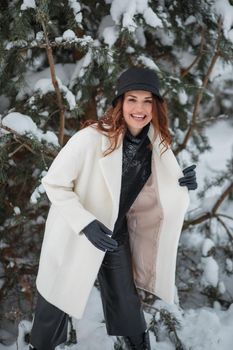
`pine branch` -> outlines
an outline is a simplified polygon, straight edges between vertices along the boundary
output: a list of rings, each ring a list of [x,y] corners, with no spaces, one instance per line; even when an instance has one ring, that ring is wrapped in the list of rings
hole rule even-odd
[[[191,64],[186,68],[182,69],[181,74],[181,78],[183,78],[187,75],[194,65],[198,63],[200,60],[203,54],[204,45],[205,41],[205,35],[204,37],[205,31],[204,27],[202,27],[201,38],[201,42],[199,50],[197,55]],[[163,98],[169,93],[170,89],[169,87],[163,94]],[[163,55],[160,56],[163,57]],[[157,58],[158,60],[158,57]]]
[[[46,48],[47,56],[49,64],[52,82],[52,83],[54,87],[57,99],[57,102],[59,110],[60,117],[59,134],[59,142],[62,147],[64,139],[65,118],[65,105],[64,107],[62,96],[57,79],[56,74],[54,61],[52,48],[49,41],[48,34],[44,18],[43,13],[39,13],[38,16],[40,20],[43,30],[45,38],[46,44]]]
[[[186,68],[182,70],[181,76],[182,78],[186,76],[195,64],[197,64],[200,60],[202,56],[204,47],[205,39],[205,35],[204,37],[205,31],[204,25],[202,28],[201,35],[201,42],[199,50],[197,55],[191,64]]]
[[[155,307],[144,302],[142,302],[143,306],[147,309],[147,313],[148,312],[154,316],[158,313],[160,314],[162,323],[165,325],[168,331],[170,338],[174,341],[177,350],[185,350],[185,348],[177,334],[176,327],[180,327],[180,323],[174,315],[165,309],[159,309]],[[153,326],[154,325],[150,324],[149,328],[150,330]],[[157,322],[153,320],[152,322]]]
[[[231,217],[228,215],[223,214],[219,213],[218,216],[219,217],[224,217],[230,220],[233,220],[233,217]]]
[[[76,47],[86,49],[92,46],[93,40],[91,37],[85,35],[81,38],[75,38],[75,40],[71,41],[58,42],[54,41],[50,41],[50,46],[53,50],[57,48],[62,49]],[[40,42],[35,42],[35,40],[33,40],[33,41],[26,45],[22,45],[23,43],[18,41],[16,42],[12,42],[13,46],[13,48],[9,49],[5,49],[2,51],[7,52],[17,49],[19,52],[23,52],[34,49],[46,49],[48,44]],[[93,45],[93,49],[95,48]]]
[[[217,215],[217,219],[221,224],[224,228],[229,238],[229,240],[233,242],[233,234],[228,228],[224,221],[218,216],[220,215]]]
[[[69,337],[67,341],[64,343],[67,345],[75,344],[79,343],[77,341],[77,336],[76,331],[73,325],[72,317],[70,315],[68,318],[68,321],[70,325]]]
[[[203,95],[204,90],[206,87],[208,83],[210,75],[219,57],[221,56],[220,45],[222,33],[222,18],[220,17],[218,21],[218,34],[216,42],[214,54],[209,65],[207,72],[203,80],[201,88],[196,98],[196,99],[190,124],[183,141],[174,151],[175,156],[176,155],[186,148],[188,142],[190,137],[191,137],[193,131],[196,127],[196,121],[200,105]]]
[[[223,192],[217,200],[210,211],[205,213],[194,219],[184,221],[183,228],[184,230],[191,226],[193,226],[201,223],[209,219],[218,217],[217,211],[220,206],[225,199],[233,190],[233,183],[232,181],[229,185]]]
[[[32,146],[31,148],[32,142],[32,140],[26,136],[24,134],[23,136],[19,134],[14,130],[6,126],[2,125],[1,124],[0,128],[5,130],[13,134],[14,136],[15,141],[19,143],[21,145],[15,149],[9,156],[11,156],[17,152],[23,147],[24,147],[34,154],[37,154],[37,152],[33,150]],[[43,149],[40,151],[45,154],[49,157],[51,158],[55,158],[58,152],[55,151],[48,147],[45,148],[45,145],[43,145]]]
[[[215,213],[217,212],[217,210],[220,206],[224,200],[230,193],[233,189],[233,181],[220,196],[219,199],[218,199],[213,207],[212,212]]]

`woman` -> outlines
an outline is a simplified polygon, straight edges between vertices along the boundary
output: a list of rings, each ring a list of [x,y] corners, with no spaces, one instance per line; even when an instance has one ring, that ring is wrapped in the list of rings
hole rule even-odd
[[[109,335],[123,335],[128,349],[151,349],[142,308],[136,287],[149,291],[169,303],[174,303],[175,270],[177,247],[185,213],[189,203],[188,189],[197,189],[194,165],[187,168],[182,172],[170,148],[171,138],[168,129],[168,121],[164,102],[159,92],[159,82],[156,74],[150,69],[133,67],[122,73],[118,81],[118,87],[112,106],[98,122],[87,122],[84,128],[73,136],[58,154],[42,182],[51,204],[46,224],[37,279],[38,299],[31,335],[31,349],[44,350],[51,350],[66,340],[68,314],[78,319],[82,317],[90,292],[97,277],[99,282],[107,331]]]

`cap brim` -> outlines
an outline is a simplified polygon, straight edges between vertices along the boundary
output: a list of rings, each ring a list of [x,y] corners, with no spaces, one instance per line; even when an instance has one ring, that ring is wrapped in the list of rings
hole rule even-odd
[[[114,99],[112,101],[112,106],[115,107],[117,102],[118,98],[122,96],[125,92],[130,91],[133,89],[128,89],[130,90],[125,91],[122,93],[118,93],[116,97],[114,97]],[[146,91],[150,91],[153,95],[154,96],[160,100],[162,102],[164,102],[164,100],[162,96],[158,93],[152,92],[149,90],[143,90]],[[139,89],[135,89],[135,88],[132,90],[142,90],[141,88]]]

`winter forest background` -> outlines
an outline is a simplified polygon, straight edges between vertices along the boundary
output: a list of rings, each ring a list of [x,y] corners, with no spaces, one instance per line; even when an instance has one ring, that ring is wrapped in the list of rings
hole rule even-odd
[[[179,247],[177,265],[177,305],[172,307],[141,292],[153,349],[164,350],[180,349],[209,350],[231,350],[233,342],[233,199],[233,97],[233,0],[198,0],[194,1],[148,0],[107,0],[103,1],[49,0],[1,0],[0,7],[0,190],[0,299],[1,303],[0,326],[0,349],[26,349],[36,298],[35,281],[45,221],[48,212],[49,202],[40,181],[54,158],[64,144],[79,129],[81,121],[102,116],[113,96],[116,77],[130,65],[147,66],[155,70],[160,78],[162,86],[161,90],[168,103],[170,127],[173,138],[172,148],[181,166],[196,164],[198,190],[190,192],[191,200],[184,224]],[[76,350],[122,349],[121,338],[107,337],[97,281],[82,321],[70,320],[69,340],[64,348]]]

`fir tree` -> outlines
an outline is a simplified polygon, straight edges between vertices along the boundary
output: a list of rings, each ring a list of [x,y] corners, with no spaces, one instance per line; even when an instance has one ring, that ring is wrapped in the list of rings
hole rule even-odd
[[[40,181],[59,150],[80,127],[80,123],[86,119],[95,119],[102,116],[114,95],[114,84],[119,73],[130,65],[147,66],[157,71],[162,84],[161,90],[168,103],[170,130],[173,136],[173,150],[183,166],[182,153],[188,154],[190,161],[197,162],[201,154],[211,149],[205,133],[206,128],[221,119],[228,119],[233,110],[229,92],[233,80],[231,76],[223,78],[218,85],[218,79],[210,80],[216,65],[229,66],[232,61],[232,33],[223,11],[215,0],[183,1],[135,1],[123,2],[119,0],[93,1],[60,0],[10,1],[5,0],[1,2],[0,21],[0,111],[1,115],[0,144],[0,217],[2,285],[0,291],[2,306],[1,322],[7,319],[16,325],[22,319],[32,317],[35,295],[35,278],[49,203]],[[183,239],[179,250],[177,282],[181,305],[190,304],[195,293],[202,295],[200,306],[218,301],[225,309],[233,302],[233,295],[223,287],[225,276],[232,276],[233,238],[231,223],[233,217],[224,213],[224,208],[233,200],[233,153],[224,169],[206,181],[198,193],[199,201],[204,201],[206,192],[218,188],[218,196],[206,213],[204,206],[200,211],[188,213],[183,227],[184,237],[200,232],[203,238],[203,244],[199,251],[189,248]],[[178,324],[172,316],[157,310],[162,317],[155,319],[153,309],[148,309],[153,316],[151,326],[154,332],[163,324],[169,333],[173,333],[173,341],[179,349],[184,348],[175,331]],[[214,284],[204,278],[207,264],[214,261],[219,270],[219,278]],[[142,298],[152,306],[154,299],[151,295],[143,294]],[[220,230],[226,237],[223,243],[215,231]],[[232,12],[232,3],[226,1],[226,5]]]

